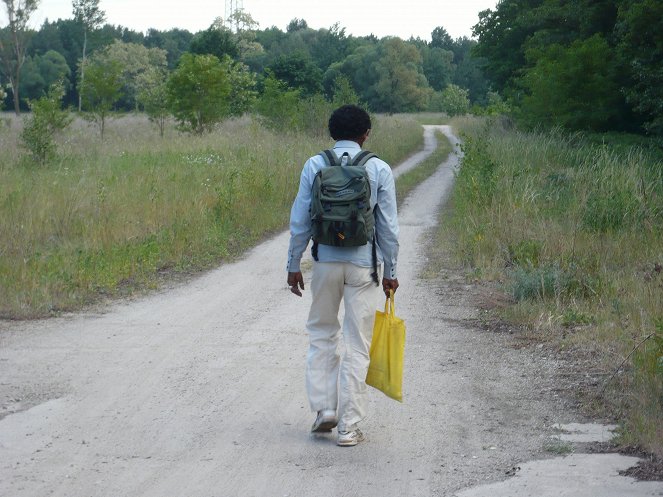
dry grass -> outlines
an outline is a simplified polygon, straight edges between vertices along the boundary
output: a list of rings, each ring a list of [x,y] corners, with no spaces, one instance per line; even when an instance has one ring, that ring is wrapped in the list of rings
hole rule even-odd
[[[465,157],[454,196],[455,220],[451,224],[457,245],[457,257],[481,277],[501,281],[517,303],[505,312],[507,319],[523,324],[542,339],[557,341],[560,347],[572,347],[592,357],[607,376],[621,368],[604,391],[606,401],[624,424],[624,443],[634,443],[663,456],[663,335],[663,198],[663,162],[636,148],[614,150],[608,145],[590,145],[578,136],[567,136],[561,133],[522,133],[486,120],[467,118],[454,123],[465,135]]]
[[[295,195],[302,164],[309,157],[332,142],[299,134],[273,133],[248,118],[226,122],[208,136],[182,135],[170,127],[163,140],[143,116],[130,115],[110,121],[105,139],[102,143],[95,128],[79,120],[59,138],[59,153],[56,162],[40,169],[29,163],[19,145],[20,121],[11,116],[11,124],[0,130],[0,146],[3,150],[0,165],[0,316],[7,318],[29,318],[77,308],[103,295],[115,295],[155,286],[164,272],[189,272],[207,268],[246,249],[269,234],[286,226],[291,202]],[[391,163],[396,163],[421,145],[421,130],[416,121],[378,117],[371,138],[370,148]]]

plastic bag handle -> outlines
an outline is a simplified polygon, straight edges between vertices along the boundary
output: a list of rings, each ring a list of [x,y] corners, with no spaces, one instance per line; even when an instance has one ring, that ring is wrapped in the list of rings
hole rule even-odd
[[[395,310],[394,293],[393,289],[390,289],[390,295],[386,298],[385,305],[384,314],[393,317],[395,316]]]

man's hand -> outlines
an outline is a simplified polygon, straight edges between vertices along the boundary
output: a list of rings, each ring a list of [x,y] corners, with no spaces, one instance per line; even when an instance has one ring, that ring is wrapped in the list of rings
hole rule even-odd
[[[382,281],[383,290],[386,296],[389,297],[390,295],[390,291],[391,289],[395,293],[397,289],[399,286],[398,280],[397,279],[393,279],[383,278]]]
[[[305,290],[303,276],[299,270],[298,272],[288,272],[287,283],[290,288],[290,291],[294,294],[301,297],[302,294],[300,290]]]

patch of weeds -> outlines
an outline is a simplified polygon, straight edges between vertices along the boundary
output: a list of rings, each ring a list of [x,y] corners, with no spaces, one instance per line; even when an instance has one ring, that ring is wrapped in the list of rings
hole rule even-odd
[[[588,195],[582,220],[584,225],[588,230],[601,233],[614,232],[620,229],[631,221],[637,220],[639,209],[639,204],[637,199],[632,192],[614,185],[609,191],[603,191],[606,189],[599,189],[591,191]]]
[[[527,268],[520,266],[516,266],[509,274],[509,281],[508,286],[511,294],[517,301],[528,300],[540,300],[559,295],[567,285],[568,279],[567,275],[557,266],[550,266]]]
[[[574,452],[574,448],[572,443],[555,438],[545,442],[543,446],[543,450],[547,452],[562,456],[570,454]]]
[[[496,189],[496,173],[498,166],[489,153],[489,149],[485,139],[478,139],[471,137],[464,137],[464,142],[462,148],[464,155],[461,167],[457,177],[457,189],[461,192],[460,195],[465,201],[476,206],[483,206],[490,205],[491,201]]]
[[[536,240],[528,240],[518,241],[520,242],[508,245],[508,265],[511,266],[517,265],[522,266],[529,266],[534,267],[539,266],[540,255],[542,250],[542,243]]]
[[[542,194],[547,203],[547,208],[549,212],[560,213],[566,212],[573,198],[572,191],[572,180],[570,176],[563,172],[552,172],[545,177],[542,189]]]
[[[568,327],[580,325],[588,325],[594,323],[594,318],[590,315],[577,310],[572,308],[567,308],[562,316],[562,324],[564,327]]]

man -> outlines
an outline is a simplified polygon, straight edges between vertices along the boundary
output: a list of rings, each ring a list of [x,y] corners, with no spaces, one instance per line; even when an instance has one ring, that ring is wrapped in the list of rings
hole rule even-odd
[[[374,319],[380,293],[373,267],[373,244],[370,240],[366,245],[355,247],[341,247],[319,244],[313,268],[311,286],[312,302],[306,326],[310,344],[307,358],[306,379],[307,393],[312,411],[317,413],[311,432],[328,432],[337,426],[338,433],[337,442],[338,446],[353,446],[365,439],[357,424],[366,416],[367,388],[365,380],[369,362],[369,351]],[[375,218],[376,254],[378,263],[383,267],[382,289],[386,295],[398,288],[396,269],[398,250],[398,234],[397,209],[394,180],[390,167],[376,156],[365,163],[370,185],[370,202]],[[305,163],[301,174],[299,191],[291,209],[287,281],[292,293],[301,297],[305,287],[300,267],[301,258],[311,237],[312,227],[310,212],[312,185],[317,172],[327,165],[322,155],[312,157]],[[359,153],[370,132],[371,122],[369,115],[362,109],[353,105],[345,105],[333,112],[328,123],[331,137],[336,141],[332,151],[339,157],[347,153],[350,159]],[[345,314],[342,329],[337,316],[342,299],[344,302]],[[341,361],[338,349],[342,333],[346,350]]]

